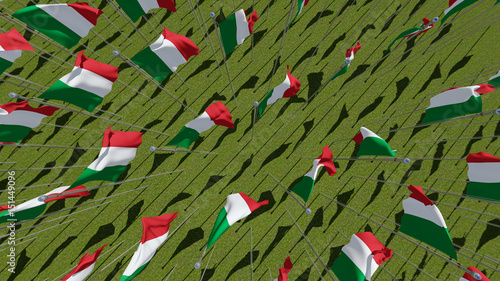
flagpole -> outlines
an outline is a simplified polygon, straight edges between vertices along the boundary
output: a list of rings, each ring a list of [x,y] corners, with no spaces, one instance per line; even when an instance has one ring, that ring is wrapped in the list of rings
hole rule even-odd
[[[466,140],[482,139],[489,138],[495,138],[500,137],[500,135],[496,135],[492,136],[488,136],[476,137],[469,138],[453,139],[449,139],[429,141],[415,142],[416,144],[425,143],[445,142],[453,141]]]
[[[293,198],[294,198],[297,203],[305,210],[306,214],[310,215],[312,213],[311,209],[307,208],[305,204],[303,204],[289,191],[276,179],[270,174],[268,174],[277,184],[285,190],[285,192]]]
[[[253,117],[252,128],[252,138],[250,139],[253,139],[254,133],[254,129],[256,121],[257,109],[259,104],[260,103],[256,101],[253,103],[254,107]]]
[[[134,24],[121,10],[121,8],[117,7],[114,2],[113,0],[106,0],[107,3],[111,4],[116,12],[117,12],[128,21],[128,22],[134,29],[144,40],[147,43],[145,44],[149,44],[149,42],[144,36],[138,29]]]
[[[307,238],[303,231],[300,228],[294,219],[291,215],[287,209],[286,211],[303,237],[306,241],[317,257],[317,258],[323,266],[324,268],[328,273],[332,280],[335,281],[330,271],[326,266],[317,253],[310,242]]]
[[[67,221],[50,227],[45,229],[28,235],[15,239],[9,240],[9,242],[8,242],[5,244],[0,245],[0,247],[3,246],[12,245],[16,245],[18,244],[17,241],[25,239],[35,235],[43,232],[57,227],[63,225],[73,222],[76,219],[72,219],[72,220]],[[9,243],[11,241],[15,242],[13,244],[9,244]]]
[[[151,82],[152,82],[159,88],[166,93],[172,98],[179,103],[185,108],[197,116],[197,114],[186,105],[180,101],[163,87],[153,78],[149,77],[147,73],[143,72],[141,68],[139,67],[132,61],[116,50],[113,50],[113,55],[117,56],[126,62],[131,66],[137,71],[140,73]]]
[[[116,114],[100,109],[96,108],[95,110],[111,115],[116,116],[120,118],[124,117],[123,116]],[[37,100],[41,100],[43,101],[44,99],[36,97],[32,97],[28,98],[31,100],[35,99]],[[80,129],[69,127],[64,127],[67,128],[80,130],[84,130],[82,129]],[[46,125],[53,126],[60,126],[58,125],[48,124]],[[56,104],[53,106],[60,106],[62,105]],[[50,88],[44,87],[45,89],[49,89]],[[42,123],[40,124],[44,124],[46,123]],[[59,127],[63,127],[65,126],[61,126]],[[85,131],[87,131],[86,129]]]
[[[195,264],[195,269],[199,269],[201,266],[201,262],[206,252],[207,248],[206,246],[202,253],[201,257],[199,259]]]
[[[252,61],[253,63],[254,51],[253,52],[254,45],[254,37],[255,29],[253,29],[251,36],[251,43],[252,57]],[[254,4],[255,0],[252,0],[252,11],[255,11]]]
[[[7,172],[11,171],[18,172],[32,171],[47,170],[61,169],[80,168],[85,168],[88,166],[63,166],[61,167],[51,167],[37,168],[19,169],[0,170],[0,172]]]
[[[477,222],[481,222],[481,223],[493,226],[497,228],[500,228],[500,225],[495,224],[488,222],[476,219],[466,216],[460,215],[460,217],[469,218],[467,219],[473,220]]]
[[[204,29],[211,47],[213,54],[215,59],[221,76],[222,76],[222,71],[221,71],[219,62],[212,44],[211,40],[209,36],[208,30],[207,28],[203,17],[198,3],[198,0],[194,0],[195,3],[197,7],[201,20],[202,24],[203,22]]]
[[[214,251],[215,247],[215,244],[213,248],[212,246],[212,248],[209,258],[205,267],[201,276],[200,281],[204,280],[203,279],[203,277],[205,273],[209,263],[212,255]]]
[[[43,86],[38,84],[25,79],[19,77],[5,72],[4,71],[3,75],[19,80],[30,84],[33,85],[37,86],[41,88],[48,89],[47,87]]]
[[[270,281],[273,281],[270,268],[268,268],[269,275],[270,279]],[[274,281],[276,281],[275,279]]]
[[[435,204],[442,205],[456,209],[464,210],[467,211],[478,214],[483,215],[485,215],[493,218],[500,219],[500,217],[498,216],[493,215],[468,209],[462,207],[450,205],[445,203],[434,201],[432,202]]]
[[[305,248],[304,250],[308,256],[314,267],[318,274],[321,278],[321,280],[325,281],[324,280],[324,279],[316,265],[312,258],[309,254],[307,250]]]
[[[251,271],[251,281],[253,281],[253,254],[252,237],[252,227],[250,227],[250,255]],[[208,263],[207,264],[208,266]]]
[[[146,16],[147,15],[142,15],[142,17],[148,24],[156,35],[156,36],[160,36],[160,35],[155,29],[149,21]]]
[[[101,16],[105,18],[124,38],[126,38],[129,43],[132,44],[132,41],[117,27],[105,14],[101,14]],[[90,1],[92,0],[88,0],[89,4],[94,8],[96,8],[96,6]]]
[[[20,84],[14,83],[14,82],[3,79],[0,79],[0,81],[7,83],[12,84],[19,87],[30,90],[30,91],[34,91],[39,93],[43,93],[42,91],[38,90],[25,86],[24,86]]]
[[[128,252],[135,247],[141,242],[139,241],[138,241],[115,259],[98,272],[93,275],[89,278],[87,280],[89,281],[95,277],[97,275],[103,271],[111,265]]]
[[[343,64],[339,69],[338,71],[337,71],[323,84],[309,97],[306,100],[305,104],[307,105],[311,99],[315,97],[331,80],[332,79],[346,66],[350,63],[350,59],[348,58],[346,58]]]
[[[428,276],[432,279],[436,281],[439,281],[433,277],[426,272],[422,269],[411,262],[410,261],[399,254],[397,252],[393,251],[393,255],[394,254],[400,258],[404,261],[409,264],[415,268],[419,271],[427,275]]]
[[[212,11],[210,14],[211,19],[212,17],[214,27],[220,46],[221,51],[223,56],[224,63],[227,73],[233,96],[233,99],[234,97],[236,107],[237,107],[237,103],[234,89],[230,75],[227,64],[226,59],[224,48],[222,44],[221,39],[219,34],[219,30],[218,25],[215,20],[215,15]]]
[[[170,276],[173,272],[178,264],[176,264],[172,269],[164,281],[167,281],[168,280]]]
[[[218,155],[218,153],[209,152],[197,151],[180,150],[170,149],[162,148],[158,148],[153,146],[149,148],[151,152],[160,151],[178,152],[187,153],[194,153],[205,154]]]
[[[45,184],[29,186],[28,187],[16,188],[16,191],[21,190],[27,189],[30,188],[46,186],[54,185],[58,185],[64,183],[62,182],[55,182],[53,183]],[[3,189],[5,190],[0,190],[0,192],[5,192],[9,190],[7,189]],[[0,203],[0,205],[4,205],[6,204]],[[16,201],[18,201],[17,199]],[[2,238],[1,236],[0,238]]]
[[[0,146],[6,146],[25,147],[29,147],[48,148],[54,148],[71,149],[75,149],[94,150],[102,150],[98,148],[93,148],[75,147],[57,146],[46,145],[42,145],[24,144],[12,144],[2,143]]]
[[[197,15],[191,2],[191,0],[187,0],[188,3],[190,7],[191,12],[196,20],[198,24],[200,32],[201,32],[205,43],[208,48],[207,38],[206,40],[205,34],[202,29],[200,22]],[[215,52],[214,53],[215,55]]]
[[[95,115],[83,112],[81,112],[67,108],[61,106],[57,106],[44,102],[31,99],[20,95],[15,93],[9,93],[9,97],[13,98],[17,98],[25,100],[30,100],[37,103],[51,106],[70,111],[76,113],[103,120],[116,123],[119,124],[143,130],[152,132],[166,136],[171,136],[167,134],[166,134],[156,131],[137,126],[125,123],[115,120],[113,120]]]
[[[15,164],[18,162],[0,162],[0,164]]]
[[[374,159],[358,158],[332,158],[332,160],[339,160],[356,161],[360,160],[361,161],[375,161],[394,162],[399,162],[407,164],[408,164],[412,161],[408,158],[384,158],[380,159],[372,158]],[[311,157],[302,157],[302,159],[315,159],[317,158]],[[455,160],[457,159],[452,159]]]

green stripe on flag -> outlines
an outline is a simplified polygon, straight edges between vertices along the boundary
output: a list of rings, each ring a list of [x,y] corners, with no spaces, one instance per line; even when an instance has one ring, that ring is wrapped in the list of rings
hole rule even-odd
[[[453,104],[437,107],[430,108],[426,110],[424,118],[421,123],[423,124],[447,120],[453,118],[470,114],[479,113],[482,111],[482,102],[481,97],[471,96],[466,102]]]
[[[122,275],[119,281],[129,281],[133,279],[135,277],[148,265],[149,261],[142,266],[137,269],[132,275],[128,276]]]
[[[227,213],[225,208],[223,208],[219,213],[211,233],[209,237],[207,245],[207,249],[214,244],[217,239],[230,227],[226,217]]]
[[[267,103],[269,99],[272,96],[274,89],[269,92],[269,93],[264,99],[258,106],[257,119],[261,117],[264,111],[267,106]]]
[[[34,5],[22,9],[13,14],[12,16],[28,24],[28,25],[45,34],[55,41],[59,43],[67,48],[71,48],[76,45],[80,41],[81,37],[69,28],[45,12],[41,9]]]
[[[189,149],[189,146],[199,138],[199,133],[195,130],[184,126],[180,131],[167,145],[173,145],[186,148],[187,149]]]
[[[364,139],[363,140],[360,145],[360,149],[357,154],[357,157],[365,155],[380,156],[388,156],[395,157],[396,153],[396,152],[392,151],[390,147],[385,140],[375,137],[368,137]]]
[[[0,223],[2,223],[6,222],[10,219],[14,219],[18,221],[33,219],[37,217],[43,213],[46,208],[46,204],[41,204],[43,205],[38,205],[38,206],[14,213],[14,216],[10,216],[8,213],[8,210],[2,213],[3,216],[0,217]],[[3,214],[7,213],[4,216]]]
[[[13,62],[7,60],[2,58],[0,58],[0,74],[1,74],[6,70],[13,65]]]
[[[163,62],[159,56],[151,50],[150,46],[148,46],[133,57],[132,56],[131,60],[142,68],[156,80],[161,83],[172,73],[172,70]]]
[[[83,184],[90,181],[100,180],[107,181],[115,182],[123,172],[125,172],[127,166],[123,165],[113,166],[107,167],[100,171],[93,170],[88,168],[86,168],[77,180],[72,184],[70,188],[74,188],[75,187]]]
[[[99,96],[81,89],[71,87],[59,80],[58,80],[47,90],[38,98],[58,100],[64,101],[77,106],[90,112],[92,112],[96,107],[102,103],[103,99]]]
[[[468,196],[478,198],[486,199],[496,201],[500,201],[500,183],[489,183],[473,182],[469,182],[467,186],[466,193]]]
[[[488,84],[490,84],[494,86],[495,88],[499,88],[500,86],[500,77],[497,77],[491,80],[489,80]]]
[[[346,65],[334,75],[330,81],[332,81],[337,78],[337,77],[346,73],[348,69],[348,66],[350,65]]]
[[[315,181],[311,178],[307,176],[303,176],[302,180],[294,186],[291,190],[299,196],[300,196],[306,203],[312,192],[313,186]]]
[[[402,38],[411,34],[414,32],[421,30],[424,27],[422,26],[420,27],[414,27],[407,30],[403,32],[399,35],[396,38],[388,47],[385,52],[388,52],[395,42]]]
[[[137,0],[116,0],[121,8],[122,8],[129,18],[134,22],[138,20],[141,16],[145,14],[142,7],[141,6]]]
[[[233,14],[229,16],[221,23],[219,25],[221,35],[221,39],[223,44],[224,51],[226,56],[232,52],[235,48],[237,45],[237,30],[236,17],[234,13]]]
[[[331,268],[331,269],[335,274],[339,280],[359,281],[363,281],[367,280],[364,273],[360,270],[344,252],[341,252],[340,256],[335,260]]]
[[[28,135],[31,130],[31,128],[30,127],[14,125],[6,125],[0,124],[0,142],[11,142],[18,143],[24,138]]]
[[[479,0],[464,0],[463,2],[459,4],[451,10],[445,15],[441,21],[440,26],[446,21],[446,19],[457,12],[478,1]]]

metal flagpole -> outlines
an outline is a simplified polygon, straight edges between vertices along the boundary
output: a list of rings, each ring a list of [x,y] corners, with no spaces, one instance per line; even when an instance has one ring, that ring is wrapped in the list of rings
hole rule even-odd
[[[401,162],[407,164],[411,162],[412,161],[408,158],[386,158],[380,159],[372,158],[374,159],[356,158],[332,158],[332,160],[339,160],[356,161],[360,160],[361,161],[377,161],[396,162]],[[317,158],[311,157],[302,157],[302,159],[315,159]]]
[[[208,30],[207,28],[203,17],[198,3],[198,0],[194,0],[194,1],[196,4],[201,20],[202,24],[203,22],[204,29],[211,47],[213,54],[215,59],[221,76],[222,76],[222,71],[221,71],[219,62],[212,44],[211,40],[209,36]]]
[[[10,240],[5,244],[0,245],[1,248],[1,246],[12,245],[16,245],[18,244],[17,241],[28,238],[35,235],[43,232],[54,228],[56,227],[70,223],[74,221],[74,219],[67,221],[63,223],[58,224],[54,226],[52,226],[43,230],[30,234],[19,238]],[[8,242],[13,241],[15,242],[12,244]]]
[[[170,135],[166,134],[156,131],[137,126],[106,118],[91,114],[74,110],[59,106],[57,106],[44,102],[35,100],[30,100],[33,101],[38,103],[55,107],[73,112],[95,118],[100,119],[111,122],[135,128],[142,130],[148,131],[167,136],[169,136]],[[9,97],[13,98],[17,98],[25,100],[29,100],[31,99],[28,98],[15,93],[9,93]]]
[[[137,90],[131,87],[118,79],[115,81],[121,84],[129,89],[130,89],[136,93],[142,96],[155,103],[156,103],[156,101],[148,97]]]
[[[137,71],[150,81],[152,82],[159,88],[166,93],[185,108],[187,109],[194,114],[198,115],[186,105],[179,100],[158,83],[154,78],[152,78],[133,62],[118,51],[114,49],[113,54],[113,55],[117,56],[123,60],[125,61]]]
[[[201,32],[205,43],[207,47],[209,45],[205,36],[205,34],[202,29],[200,22],[191,2],[191,0],[187,0],[188,3],[190,7],[191,12],[196,20],[198,24],[200,32]],[[215,56],[215,53],[214,54]]]
[[[297,203],[305,210],[306,214],[310,215],[312,213],[311,209],[307,208],[305,204],[303,204],[291,193],[276,179],[270,174],[268,174],[278,185],[284,189],[286,193],[296,200]]]
[[[306,249],[304,249],[304,250],[308,256],[314,267],[321,279],[322,280],[324,281],[324,279],[320,272],[315,263],[311,257]]]
[[[253,52],[254,45],[254,38],[255,28],[254,28],[251,35],[251,45],[252,57],[252,61],[253,63],[254,51]],[[254,4],[255,0],[252,0],[252,11],[255,11]]]
[[[0,164],[15,164],[18,162],[0,162]]]
[[[124,38],[126,38],[129,43],[132,44],[132,42],[118,27],[104,14],[100,15],[105,18]],[[88,0],[89,4],[94,8],[96,8],[96,6],[89,0]]]
[[[145,15],[142,16],[142,17],[148,24],[156,35],[156,36],[160,36],[160,35],[151,24]]]
[[[250,255],[251,271],[251,281],[253,281],[253,254],[252,237],[252,227],[250,227]],[[207,264],[208,266],[208,263]]]
[[[37,86],[41,88],[48,89],[47,87],[43,86],[38,84],[25,79],[19,77],[5,72],[4,71],[3,75],[19,80],[33,85]]]
[[[37,168],[19,169],[0,170],[0,172],[7,172],[12,171],[19,172],[32,171],[47,170],[60,169],[79,168],[85,168],[88,166],[63,166],[61,167],[51,167]]]
[[[496,135],[492,136],[487,136],[477,137],[467,138],[453,139],[449,139],[429,141],[416,142],[414,142],[418,144],[423,143],[427,143],[444,142],[454,141],[465,140],[483,139],[486,138],[495,138],[500,137],[500,135]]]
[[[113,1],[114,0],[106,0],[108,3],[112,5],[115,11],[116,11],[125,18],[128,22],[134,29],[144,40],[148,45],[149,43],[149,42],[144,36],[138,29],[134,24],[121,10],[121,8],[117,7]]]
[[[16,191],[26,189],[38,187],[54,185],[58,185],[64,183],[62,182],[55,182],[53,183],[45,184],[29,186],[28,187],[16,188]],[[5,190],[0,190],[0,192],[4,192],[9,190],[7,189],[3,189]],[[6,205],[2,203],[1,203],[0,205]],[[17,199],[16,201],[18,201]],[[0,238],[2,238],[1,236]]]
[[[150,149],[151,152],[160,151],[178,152],[188,153],[192,153],[207,154],[218,155],[218,153],[208,152],[197,151],[179,150],[172,149],[160,148],[152,146]]]
[[[178,264],[176,264],[172,269],[164,281],[167,281],[168,280],[170,276],[173,272]]]
[[[270,281],[273,281],[270,268],[268,268],[269,275],[270,279]]]
[[[14,144],[2,143],[0,146],[6,146],[25,147],[30,147],[49,148],[53,148],[72,149],[76,149],[93,150],[101,150],[98,148],[93,148],[75,147],[58,146],[46,145],[42,145],[24,144]]]
[[[221,39],[219,34],[219,30],[218,25],[215,20],[215,15],[212,11],[210,14],[211,19],[212,18],[215,31],[216,34],[219,42],[221,51],[223,56],[224,63],[227,73],[233,96],[233,99],[234,97],[236,107],[237,107],[237,103],[234,89],[230,75],[227,64],[226,59],[224,48],[222,44]]]
[[[200,281],[204,280],[203,279],[203,277],[205,273],[209,263],[212,255],[214,251],[215,247],[215,244],[213,248],[212,246],[212,248],[209,258],[205,267],[201,276]]]
[[[256,121],[257,109],[259,104],[260,103],[256,101],[252,104],[254,105],[254,110],[252,126],[252,138],[250,139],[253,139],[254,133],[254,129]]]
[[[460,215],[461,217],[468,218],[468,219],[483,223],[489,225],[493,226],[497,228],[500,228],[500,225],[491,223],[489,222],[484,221],[477,219],[472,218],[467,216]]]
[[[186,83],[184,80],[185,79],[182,79],[176,71],[172,72],[176,75],[187,88],[190,89],[190,88]]]
[[[309,97],[306,100],[305,104],[307,105],[311,99],[315,97],[333,78],[347,65],[350,63],[350,59],[348,58],[346,58],[343,64],[339,69],[338,71],[337,71],[324,83]]]
[[[89,281],[92,279],[107,268],[119,259],[129,251],[135,247],[141,242],[139,241],[138,241],[115,259],[98,272],[94,274],[94,275],[87,279]]]

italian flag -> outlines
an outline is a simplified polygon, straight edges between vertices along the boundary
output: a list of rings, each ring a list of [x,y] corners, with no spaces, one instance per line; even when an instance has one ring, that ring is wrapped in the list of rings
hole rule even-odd
[[[298,1],[297,6],[297,12],[294,18],[291,22],[290,25],[293,24],[293,23],[297,17],[302,11],[304,6],[306,6],[309,2],[309,0],[296,0]]]
[[[33,199],[27,201],[12,208],[12,205],[0,206],[0,223],[3,223],[12,220],[20,221],[34,219],[43,213],[46,208],[47,203],[53,201],[76,197],[82,197],[86,196],[90,194],[84,186],[78,186],[74,188],[69,191],[70,186],[63,186],[43,194]],[[43,201],[39,201],[39,197],[44,195],[52,197]]]
[[[287,75],[283,83],[277,86],[272,90],[271,90],[261,103],[258,106],[257,118],[261,117],[267,105],[273,104],[275,102],[280,98],[289,98],[297,94],[300,89],[301,84],[298,79],[290,74],[289,66],[287,64]]]
[[[457,260],[457,256],[456,251],[452,243],[448,229],[442,215],[439,210],[435,205],[423,192],[421,187],[410,185],[408,188],[412,193],[408,199],[403,200],[404,213],[401,221],[401,225],[399,231],[424,242],[440,250],[456,260]]]
[[[284,267],[280,267],[279,270],[279,276],[277,280],[280,281],[288,281],[288,274],[291,270],[293,267],[293,263],[292,265],[289,255],[284,262]]]
[[[104,96],[110,92],[113,84],[118,79],[118,68],[97,61],[83,56],[83,50],[77,56],[73,70],[58,80],[38,98],[58,100],[67,102],[77,106],[90,112],[102,103]]]
[[[331,81],[332,81],[337,78],[337,77],[346,73],[350,64],[354,58],[354,54],[361,48],[361,45],[359,41],[356,46],[348,49],[346,52],[346,58],[344,67],[335,74],[330,80]]]
[[[214,103],[207,108],[205,112],[196,118],[186,124],[180,131],[167,145],[171,145],[183,147],[188,149],[191,144],[196,141],[201,133],[208,130],[215,125],[219,125],[227,127],[233,129],[234,125],[232,121],[232,117],[229,111],[225,105],[220,101],[216,102],[218,103]]]
[[[481,277],[481,281],[492,281],[487,277],[480,271],[476,268],[472,266],[469,266],[467,269],[470,271],[478,273]],[[467,272],[458,280],[461,281],[477,281],[476,279]]]
[[[342,247],[340,256],[335,260],[331,268],[340,281],[362,281],[371,280],[371,278],[379,266],[380,265],[392,257],[393,250],[390,249],[385,246],[370,232],[359,233],[353,234],[349,243],[343,247]]]
[[[176,12],[175,1],[173,0],[117,0],[118,3],[130,19],[135,22],[142,16],[146,14],[149,10],[157,8],[165,8],[172,12]]]
[[[385,52],[389,52],[394,43],[400,39],[406,37],[414,36],[418,36],[427,31],[433,27],[434,27],[434,24],[431,24],[424,28],[424,26],[430,23],[430,20],[425,17],[424,17],[422,21],[424,22],[418,27],[414,27],[407,30],[406,30],[396,37],[396,38],[389,46],[386,50]]]
[[[50,106],[43,106],[36,108],[31,107],[28,103],[28,101],[23,101],[19,102],[13,102],[1,105],[0,106],[0,142],[8,142],[19,143],[23,138],[27,136],[31,129],[38,126],[43,118],[48,116],[52,116],[58,108]]]
[[[160,246],[164,243],[168,236],[170,224],[177,216],[177,213],[172,213],[170,214],[166,214],[156,217],[145,217],[141,219],[143,226],[143,235],[138,248],[134,254],[131,260],[119,281],[126,281],[131,280],[139,274],[147,265],[153,257]]]
[[[176,70],[178,66],[187,62],[190,57],[199,54],[199,49],[190,39],[182,35],[174,33],[164,28],[163,32],[157,40],[130,59],[142,68],[156,80],[159,82],[163,82],[168,76]]]
[[[72,4],[41,4],[26,7],[16,12],[12,16],[24,22],[28,25],[46,35],[55,41],[68,48],[75,46],[83,37],[87,36],[91,28],[97,24],[98,17],[103,13],[101,10],[90,7],[88,3],[81,3],[77,2]]]
[[[441,21],[441,25],[445,22],[448,17],[469,6],[478,1],[479,0],[449,0],[449,6],[444,12],[445,15]]]
[[[452,88],[441,93],[435,96],[430,99],[430,106],[426,108],[424,119],[422,120],[422,124],[442,121],[469,114],[480,113],[482,110],[482,101],[480,95],[491,92],[495,90],[493,85],[485,84],[481,84],[467,87]]]
[[[234,50],[236,46],[241,45],[246,37],[250,36],[253,32],[253,27],[255,22],[258,18],[256,11],[252,13],[247,21],[245,13],[243,9],[242,9],[227,17],[224,21],[219,24],[220,31],[223,48],[226,56]]]
[[[481,198],[497,201],[500,201],[500,159],[490,154],[483,152],[472,153],[467,156],[466,160],[468,164],[468,174],[469,182],[467,186],[467,195],[472,197]]]
[[[352,140],[359,144],[360,148],[357,154],[357,157],[365,155],[384,156],[388,156],[395,157],[397,150],[391,150],[391,149],[387,142],[371,131],[365,127],[361,127],[360,132]]]
[[[494,86],[495,88],[500,87],[500,69],[496,74],[489,79],[488,84],[490,84]]]
[[[0,74],[6,70],[12,65],[14,61],[22,55],[22,50],[35,51],[32,47],[16,29],[12,29],[5,33],[0,33]]]
[[[100,180],[115,182],[126,169],[129,162],[135,158],[136,152],[142,141],[142,132],[134,132],[112,131],[110,126],[104,133],[102,146],[98,158],[91,163],[71,186],[72,187],[91,181]]]
[[[106,244],[97,250],[91,255],[87,253],[83,256],[76,267],[67,275],[60,281],[82,281],[90,275],[95,267],[95,263],[97,259],[101,253],[103,248],[108,245]]]
[[[336,169],[332,160],[333,154],[326,144],[320,156],[313,161],[313,166],[311,171],[304,175],[301,181],[294,186],[291,190],[299,196],[306,202],[310,196],[312,192],[313,186],[314,185],[319,168],[323,166],[325,167],[329,175],[332,176],[336,173]]]
[[[209,237],[206,249],[210,248],[221,235],[231,226],[238,221],[246,217],[259,208],[269,203],[269,199],[261,202],[257,202],[244,193],[241,192],[236,194],[232,194],[227,197],[226,205],[219,213],[211,233]]]

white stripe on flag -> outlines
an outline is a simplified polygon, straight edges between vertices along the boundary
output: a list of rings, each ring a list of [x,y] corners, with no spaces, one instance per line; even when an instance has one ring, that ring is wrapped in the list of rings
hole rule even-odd
[[[4,109],[0,109],[0,124],[9,125],[15,125],[28,127],[33,128],[38,126],[43,118],[48,116],[42,114],[30,111],[20,110],[16,110],[8,114]]]
[[[150,45],[151,50],[164,62],[164,64],[168,66],[170,70],[175,71],[179,65],[187,62],[184,57],[177,48],[172,42],[164,38],[161,34],[157,41]]]
[[[125,276],[129,276],[133,275],[136,270],[151,260],[156,252],[157,248],[167,239],[168,233],[169,232],[156,238],[146,241],[144,244],[140,243],[138,248],[134,254],[123,274]]]
[[[39,202],[38,198],[43,195],[47,195],[56,193],[60,193],[64,191],[70,187],[71,186],[62,186],[64,187],[59,187],[41,195],[37,197],[27,201],[19,205],[15,206],[12,210],[13,213],[18,212],[36,207],[45,204],[44,202]]]
[[[432,222],[441,227],[447,228],[446,224],[438,208],[434,205],[430,205],[426,206],[421,202],[415,199],[410,197],[410,198],[403,200],[404,213],[418,217]]]
[[[287,74],[285,79],[283,83],[275,87],[271,96],[268,100],[267,103],[267,105],[271,104],[275,102],[280,98],[282,98],[286,90],[287,90],[290,88],[291,84],[288,74]]]
[[[447,13],[458,5],[462,3],[465,0],[458,0],[451,5],[453,6],[448,7],[450,8],[445,9],[444,14],[446,15]]]
[[[361,127],[360,131],[363,137],[363,139],[367,138],[368,137],[373,137],[381,139],[381,137],[380,137],[368,129],[364,127]]]
[[[78,67],[74,67],[72,71],[61,78],[60,77],[60,81],[64,83],[73,88],[78,88],[88,92],[93,93],[97,95],[102,98],[111,91],[113,83],[109,80],[91,71]]]
[[[0,45],[0,58],[2,58],[11,62],[15,62],[13,61],[18,58],[22,55],[22,50],[15,50],[5,51]]]
[[[131,147],[102,147],[100,152],[98,158],[87,167],[92,170],[101,171],[107,167],[122,165],[126,165],[135,157],[137,148]]]
[[[313,165],[312,170],[308,172],[308,173],[304,175],[311,178],[314,180],[316,179],[317,173],[320,167],[324,166],[323,164],[319,165],[318,164],[320,160],[321,159],[315,159],[313,163]]]
[[[496,73],[498,74],[496,74],[489,79],[490,80],[492,80],[500,76],[500,70]]]
[[[430,101],[430,105],[428,109],[447,105],[463,103],[470,99],[472,96],[479,97],[479,95],[474,90],[480,87],[478,86],[468,86],[470,87],[465,87],[449,90],[432,97]]]
[[[216,124],[211,120],[211,119],[209,115],[205,112],[204,113],[186,124],[185,127],[187,127],[195,130],[199,133],[201,133],[209,129]]]
[[[240,10],[235,13],[236,22],[236,26],[237,36],[236,35],[237,43],[238,45],[242,44],[245,38],[250,35],[248,24],[247,19],[246,21],[246,16],[243,10]]]
[[[82,38],[88,35],[89,30],[95,26],[85,18],[71,7],[65,4],[41,4],[36,6],[70,29]]]
[[[146,13],[151,9],[159,8],[158,2],[155,0],[138,0],[138,2],[145,13]]]
[[[493,183],[500,183],[500,162],[492,162],[488,163],[468,163],[469,168],[468,172],[468,176],[469,180],[474,182]]]
[[[372,275],[378,269],[378,265],[373,259],[370,248],[356,235],[352,235],[350,242],[341,249],[349,258],[365,275],[365,280],[370,280]]]
[[[95,261],[93,264],[81,271],[77,272],[67,279],[67,281],[82,281],[91,274],[95,266]]]
[[[225,208],[226,212],[226,217],[227,221],[230,226],[237,222],[239,220],[251,214],[251,211],[248,206],[246,202],[241,196],[240,194],[232,194],[227,197],[227,202],[224,208]]]

